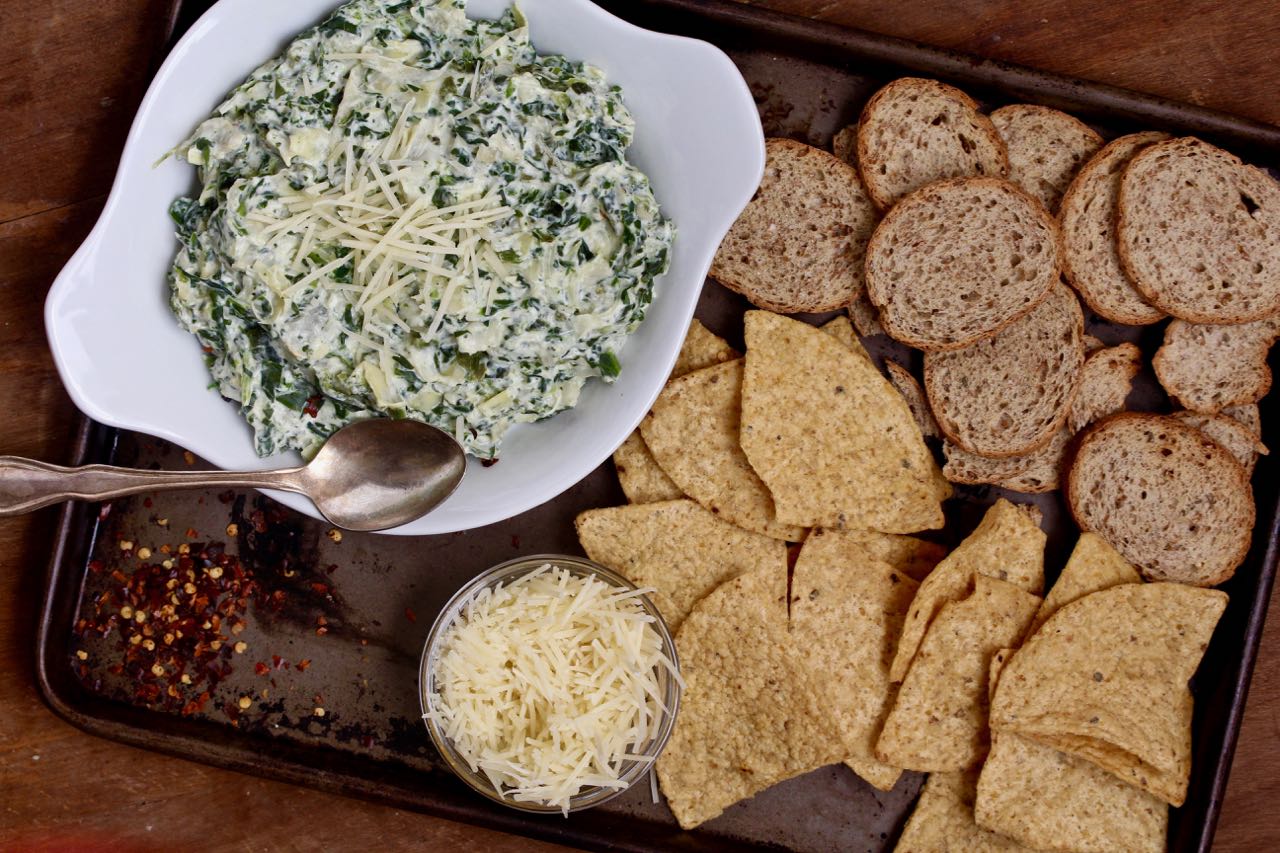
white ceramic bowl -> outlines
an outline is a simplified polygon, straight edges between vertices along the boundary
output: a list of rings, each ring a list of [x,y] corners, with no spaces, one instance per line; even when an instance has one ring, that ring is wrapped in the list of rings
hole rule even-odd
[[[638,29],[584,0],[520,0],[536,48],[600,66],[621,88],[638,126],[629,158],[649,175],[663,211],[679,228],[668,273],[658,281],[648,317],[620,354],[624,371],[613,385],[589,381],[576,408],[539,423],[512,427],[497,465],[485,469],[472,459],[459,490],[429,516],[390,532],[402,534],[434,534],[473,528],[503,520],[557,496],[604,461],[645,415],[672,367],[716,247],[759,183],[764,164],[763,135],[753,99],[737,69],[721,51],[707,43]],[[293,36],[320,21],[339,4],[332,0],[221,0],[189,30],[157,73],[134,120],[108,202],[95,228],[55,281],[46,304],[46,326],[61,378],[80,409],[100,422],[165,438],[226,469],[259,469],[297,463],[297,456],[257,457],[237,407],[212,391],[196,338],[179,328],[169,309],[166,275],[177,247],[166,208],[195,185],[194,168],[177,158],[152,166],[215,108],[257,65],[278,54]],[[511,4],[506,0],[469,0],[468,15],[495,18]],[[271,492],[280,502],[318,518],[314,505],[298,495]]]

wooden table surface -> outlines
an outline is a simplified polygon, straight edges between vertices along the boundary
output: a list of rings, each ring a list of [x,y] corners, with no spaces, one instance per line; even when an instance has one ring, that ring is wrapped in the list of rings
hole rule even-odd
[[[314,850],[322,848],[548,850],[552,847],[480,829],[168,758],[91,737],[56,719],[38,697],[33,678],[32,643],[43,571],[52,535],[54,510],[0,523],[0,848],[28,850]],[[77,414],[57,378],[44,336],[40,311],[51,280],[91,227],[104,201],[124,137],[161,39],[168,0],[48,0],[39,4],[0,0],[0,255],[0,400],[6,400],[7,416],[0,421],[0,453],[66,460]],[[1280,5],[1273,0],[1102,3],[1086,0],[758,0],[759,5],[1194,102],[1280,125]],[[1274,619],[1265,634],[1216,843],[1220,851],[1280,849],[1280,822],[1269,810],[1280,795],[1280,619]]]

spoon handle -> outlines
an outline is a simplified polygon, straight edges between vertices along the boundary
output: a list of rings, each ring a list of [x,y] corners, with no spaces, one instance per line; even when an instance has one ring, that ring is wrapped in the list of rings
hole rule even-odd
[[[69,500],[104,500],[147,491],[225,486],[234,487],[274,488],[297,492],[304,491],[298,469],[256,472],[190,471],[154,471],[95,465],[71,468],[13,456],[0,456],[0,517],[22,514],[51,504]]]

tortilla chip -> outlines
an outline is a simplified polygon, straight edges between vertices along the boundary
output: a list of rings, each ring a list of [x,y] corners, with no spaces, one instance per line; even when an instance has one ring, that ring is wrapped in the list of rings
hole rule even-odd
[[[977,775],[975,771],[931,774],[925,784],[911,816],[895,848],[895,853],[998,853],[1023,853],[1028,850],[1018,843],[976,826],[973,810],[976,793]]]
[[[941,545],[911,536],[864,531],[849,530],[840,532],[846,540],[855,541],[870,558],[886,564],[917,581],[922,581],[946,556],[946,549]]]
[[[989,700],[993,698],[999,678],[1005,664],[1016,650],[1012,648],[1005,648],[997,651],[993,655],[989,666],[988,675],[988,696]]]
[[[1062,607],[1091,593],[1123,584],[1135,584],[1143,582],[1139,572],[1120,555],[1106,540],[1094,533],[1084,532],[1080,537],[1065,567],[1046,597],[1028,633],[1034,635],[1050,616]]]
[[[827,685],[806,666],[789,639],[786,608],[787,579],[785,570],[764,570],[740,576],[719,587],[695,606],[678,632],[677,641],[685,683],[679,716],[671,739],[657,763],[657,773],[666,798],[681,827],[690,829],[719,815],[725,808],[778,782],[845,758],[840,729],[824,699]]]
[[[674,379],[692,372],[739,358],[742,356],[723,339],[708,330],[696,317],[691,322],[670,377]]]
[[[798,542],[804,538],[804,528],[782,523],[775,516],[773,498],[739,446],[743,360],[735,360],[691,373],[670,382],[640,426],[643,437],[655,459],[670,478],[686,494],[730,523],[778,539]]]
[[[664,472],[653,457],[638,430],[633,432],[612,455],[619,482],[626,497],[632,504],[647,504],[684,498],[684,493]]]
[[[1001,498],[989,509],[976,529],[934,569],[921,585],[908,617],[891,670],[893,681],[900,681],[904,678],[932,620],[943,605],[963,598],[969,590],[974,574],[982,574],[1012,583],[1028,593],[1039,595],[1043,590],[1043,556],[1046,538],[1033,516],[1024,508]]]
[[[994,733],[992,747],[978,779],[974,815],[977,825],[1036,849],[1088,853],[1160,853],[1165,849],[1168,821],[1168,805],[1154,796],[1128,784],[1083,759],[1063,753],[1010,732]]]
[[[579,515],[575,521],[579,541],[591,559],[622,574],[638,586],[655,588],[651,597],[674,634],[696,603],[723,583],[741,574],[768,569],[786,574],[787,546],[782,542],[729,525],[689,499],[666,502],[590,510]]]
[[[836,317],[819,327],[821,331],[825,332],[856,354],[865,359],[868,363],[872,363],[871,357],[858,339],[852,324],[847,316],[841,315]]]
[[[975,578],[974,593],[964,600],[945,604],[928,630],[878,739],[876,751],[879,760],[908,769],[947,772],[967,769],[981,760],[989,744],[987,683],[991,658],[1000,649],[1019,644],[1041,600],[1012,584],[979,574]]]
[[[944,520],[940,503],[951,494],[905,403],[872,364],[810,325],[764,311],[749,311],[745,318],[747,352],[741,404],[741,446],[773,496],[779,521],[797,525],[903,533],[942,527]]]
[[[1059,609],[1006,664],[992,704],[990,725],[999,733],[1012,732],[1085,759],[1174,806],[1183,804],[1190,772],[1192,699],[1188,686],[1228,599],[1225,593],[1173,583],[1124,584],[1087,595]]]
[[[651,454],[640,433],[636,429],[612,455],[623,492],[631,503],[641,504],[684,498],[684,494],[661,468]],[[740,354],[723,340],[706,329],[699,320],[693,319],[691,323],[672,371],[672,379],[693,371],[738,358]]]
[[[845,741],[844,758],[876,762],[875,741],[897,692],[887,676],[892,650],[918,584],[886,564],[870,558],[858,538],[836,531],[813,530],[796,559],[791,584],[791,636],[812,671],[821,678],[827,690],[827,697]],[[890,768],[878,767],[873,772],[881,782],[887,777]]]
[[[847,767],[869,784],[881,791],[887,792],[894,789],[903,772],[901,768],[896,768],[873,759],[849,759],[844,762]]]

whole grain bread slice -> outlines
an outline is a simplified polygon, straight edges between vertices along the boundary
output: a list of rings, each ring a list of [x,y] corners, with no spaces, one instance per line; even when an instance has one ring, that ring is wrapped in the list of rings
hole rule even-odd
[[[1067,427],[1072,433],[1077,432],[1089,425],[1123,409],[1134,379],[1141,369],[1142,359],[1141,351],[1134,343],[1123,343],[1116,346],[1100,349],[1089,354],[1082,369],[1079,392],[1072,403],[1067,421]]]
[[[782,313],[829,311],[843,308],[863,290],[863,260],[867,243],[879,216],[861,184],[856,170],[830,153],[787,139],[769,139],[766,144],[767,166],[758,191],[726,235],[710,267],[712,277],[760,307]]]
[[[1063,268],[1068,280],[1094,312],[1111,321],[1133,325],[1144,325],[1156,322],[1166,316],[1163,311],[1149,304],[1136,289],[1121,265],[1116,236],[1116,214],[1121,178],[1125,168],[1136,154],[1148,146],[1169,139],[1169,135],[1159,132],[1142,132],[1119,137],[1108,144],[1082,167],[1066,191],[1058,211],[1063,240]]]
[[[926,353],[924,375],[928,398],[942,433],[952,442],[970,453],[996,458],[1024,455],[1044,447],[1064,423],[1076,393],[1084,360],[1083,337],[1083,314],[1074,293],[1060,282],[1039,306],[994,337],[961,350]]]
[[[1230,406],[1223,408],[1221,413],[1230,417],[1247,427],[1255,438],[1261,439],[1261,420],[1259,408],[1256,403],[1250,403]]]
[[[1253,434],[1248,426],[1224,414],[1205,415],[1187,411],[1176,412],[1171,416],[1182,423],[1200,430],[1229,451],[1245,470],[1247,475],[1251,475],[1259,454],[1265,455],[1269,453],[1268,448]]]
[[[1198,323],[1244,323],[1280,312],[1280,184],[1263,170],[1246,164],[1233,155],[1191,136],[1154,144],[1136,155],[1122,174],[1118,207],[1118,247],[1123,268],[1145,299],[1175,317]]]
[[[857,133],[857,163],[870,198],[882,209],[889,208],[908,194],[934,181],[965,176],[1005,176],[1008,171],[1008,157],[1003,143],[991,120],[979,112],[976,102],[960,90],[933,80],[903,77],[886,85],[871,97],[860,116]]]
[[[1045,298],[1059,278],[1059,237],[1056,224],[1039,203],[1008,181],[995,178],[965,178],[934,183],[914,193],[896,205],[877,228],[866,250],[867,294],[881,310],[881,323],[891,337],[926,351],[959,349],[991,336],[1031,310]]]
[[[890,381],[902,396],[920,429],[922,436],[926,438],[942,439],[941,432],[929,406],[924,390],[913,374],[906,368],[892,360],[886,358],[885,365]]]
[[[1214,586],[1230,578],[1248,551],[1256,513],[1247,474],[1230,452],[1205,434],[1170,417],[1139,413],[1120,413],[1097,424],[1083,436],[1068,475],[1066,497],[1079,528],[1099,534],[1151,581],[1170,581],[1199,586]]]
[[[1005,144],[1009,160],[1009,179],[1035,197],[1052,213],[1057,211],[1064,192],[1077,172],[1103,145],[1102,137],[1085,124],[1067,113],[1038,105],[1014,104],[995,110],[990,117]]]
[[[1166,327],[1163,344],[1153,358],[1153,368],[1162,387],[1185,408],[1205,414],[1217,413],[1226,407],[1257,402],[1271,388],[1272,376],[1267,360],[1269,350],[1280,335],[1280,316],[1237,325],[1201,325],[1175,320]]]
[[[841,160],[856,167],[857,161],[857,125],[853,124],[843,128],[834,135],[832,141],[832,153]]]
[[[1058,489],[1069,458],[1074,436],[1083,427],[1123,409],[1125,401],[1141,363],[1141,353],[1134,344],[1126,343],[1114,347],[1097,350],[1087,357],[1081,372],[1078,390],[1070,408],[1067,422],[1042,449],[1022,456],[993,459],[968,453],[949,442],[943,444],[947,462],[942,473],[954,482],[993,484],[1022,493],[1042,493]]]

